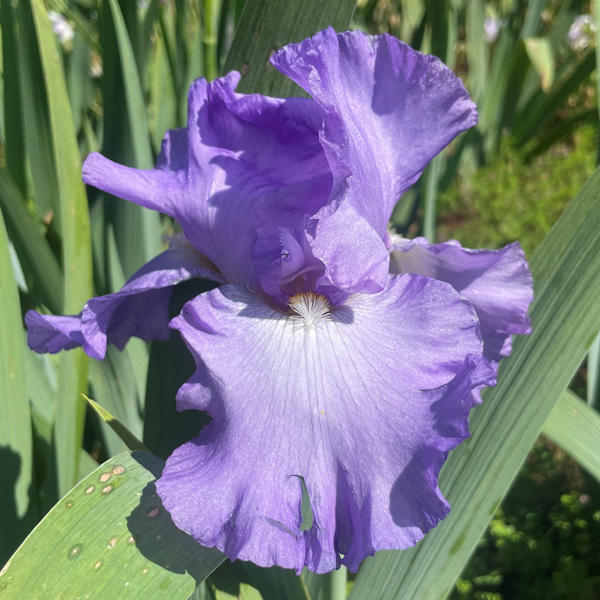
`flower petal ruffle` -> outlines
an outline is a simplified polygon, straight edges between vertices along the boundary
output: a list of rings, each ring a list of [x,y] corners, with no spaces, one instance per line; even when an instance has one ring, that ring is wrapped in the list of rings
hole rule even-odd
[[[362,559],[379,549],[410,547],[447,514],[449,508],[437,486],[437,475],[448,452],[468,435],[469,390],[493,379],[494,373],[481,355],[482,347],[475,311],[448,284],[413,275],[390,277],[382,293],[354,296],[312,324],[269,307],[260,293],[230,284],[189,301],[171,325],[179,330],[197,361],[196,375],[178,392],[179,409],[207,410],[214,420],[196,439],[178,448],[168,460],[156,489],[177,525],[204,545],[217,547],[228,555],[265,566],[276,564],[299,571],[304,566],[322,573],[344,564],[355,570]],[[302,478],[305,483],[314,519],[310,528],[301,520]]]
[[[169,319],[168,308],[173,286],[189,279],[199,277],[223,283],[222,276],[209,261],[188,244],[176,241],[173,246],[142,267],[118,292],[90,299],[78,316],[63,316],[45,315],[29,310],[25,318],[28,329],[28,343],[30,348],[39,353],[55,353],[61,350],[82,346],[88,355],[97,359],[104,359],[107,341],[122,349],[131,336],[135,336],[145,340],[168,339],[170,332],[168,326]]]
[[[257,95],[243,95],[235,93],[240,74],[233,72],[210,83],[200,78],[191,84],[188,100],[188,124],[186,129],[171,131],[165,137],[156,169],[138,170],[119,165],[97,154],[90,154],[83,167],[83,179],[87,183],[115,195],[170,215],[180,224],[186,238],[216,265],[229,282],[259,284],[252,257],[259,230],[272,234],[279,250],[278,233],[280,228],[293,228],[307,214],[313,214],[327,201],[331,188],[331,175],[318,138],[322,111],[312,100],[299,98],[279,99]]]
[[[376,267],[383,255],[382,251],[373,255],[370,242],[363,253],[357,253],[351,236],[331,238],[330,232],[319,232],[342,205],[348,203],[354,208],[355,220],[365,219],[382,240],[386,240],[386,227],[393,208],[400,195],[416,181],[429,161],[460,133],[478,122],[476,110],[459,78],[436,57],[423,55],[389,35],[369,36],[359,31],[336,34],[331,27],[302,42],[286,46],[271,58],[272,64],[308,92],[325,112],[319,136],[333,176],[332,200],[315,216],[320,221],[316,231],[315,256],[325,262],[327,278],[340,287],[347,286],[347,275],[342,255],[358,269],[371,274],[371,284],[385,284],[385,273]]]
[[[512,352],[512,334],[529,334],[531,330],[527,311],[533,299],[532,277],[521,247],[517,241],[499,250],[475,250],[464,248],[455,240],[445,243],[429,244],[424,237],[411,240],[396,238],[392,247],[390,269],[392,273],[414,273],[447,282],[470,301],[479,317],[484,345],[484,356],[496,367],[501,359]]]

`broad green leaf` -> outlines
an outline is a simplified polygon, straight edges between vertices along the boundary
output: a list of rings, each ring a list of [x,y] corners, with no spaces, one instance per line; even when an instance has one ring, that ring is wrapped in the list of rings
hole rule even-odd
[[[27,533],[32,524],[28,513],[30,506],[29,494],[32,483],[32,449],[31,416],[27,391],[24,340],[18,290],[11,262],[8,238],[0,210],[0,279],[2,283],[0,291],[0,487],[0,529],[3,533],[0,537],[0,565],[4,562]]]
[[[527,9],[525,14],[525,18],[521,34],[522,38],[529,38],[538,35],[539,29],[543,25],[542,14],[547,4],[547,0],[531,0],[527,5]]]
[[[123,352],[117,352],[115,347],[107,349],[107,357],[114,366],[115,376],[121,380],[118,384],[124,391],[124,403],[123,408],[127,415],[126,422],[128,426],[141,435],[142,426],[140,417],[145,391],[149,354],[147,343],[138,338],[131,338]],[[108,282],[110,290],[120,289],[126,281],[121,262],[112,225],[108,224],[105,231],[107,254],[105,265],[108,270]],[[136,383],[136,393],[127,385],[131,380],[132,375]]]
[[[507,87],[510,80],[511,70],[506,67],[513,63],[513,58],[519,51],[519,44],[515,38],[514,33],[509,27],[501,31],[495,45],[494,53],[487,80],[487,87],[479,105],[479,121],[478,130],[485,135],[485,148],[488,153],[495,150],[499,140],[503,109],[506,98]]]
[[[430,53],[436,56],[446,63],[448,58],[448,43],[450,24],[450,13],[449,0],[438,0],[434,10],[430,10],[426,12],[427,25],[431,28],[431,44]]]
[[[470,92],[475,101],[479,100],[485,90],[488,67],[488,45],[483,34],[485,19],[485,5],[483,0],[471,0],[466,7],[466,50],[469,63],[469,75],[468,79]]]
[[[571,94],[577,91],[582,82],[586,80],[594,70],[596,62],[594,52],[589,52],[584,58],[551,87],[548,93],[536,95],[515,117],[515,126],[513,132],[515,146],[521,146],[529,142],[534,135],[538,134],[547,123],[556,116],[556,111],[563,105]]]
[[[56,373],[56,365],[49,355],[40,355],[33,352],[26,352],[26,362],[28,395],[30,399],[33,410],[41,414],[46,421],[50,424],[53,422],[55,409]],[[47,441],[50,442],[50,436]]]
[[[554,55],[548,38],[526,38],[524,41],[525,47],[530,60],[541,79],[542,90],[546,92],[550,89],[554,81],[555,70],[554,65]]]
[[[329,573],[324,576],[326,583],[323,589],[323,600],[345,600],[347,593],[347,578],[348,572],[345,566],[340,567],[340,568]]]
[[[587,360],[588,373],[587,386],[587,400],[589,404],[600,410],[600,335],[595,341],[590,350]],[[598,77],[600,58],[600,44],[596,43],[595,53],[596,57],[596,90],[597,98],[600,91],[600,77]],[[600,0],[594,0],[593,7],[594,18],[597,31],[600,24]],[[597,142],[596,164],[600,164],[600,135]],[[599,130],[600,128],[600,103],[597,103],[598,118]]]
[[[93,395],[101,406],[111,414],[137,437],[141,437],[143,428],[141,419],[139,415],[139,401],[137,385],[128,346],[122,351],[117,350],[114,346],[109,346],[104,361],[92,361],[90,365],[90,381]],[[109,455],[115,455],[127,449],[123,445],[123,441],[107,426],[103,427]]]
[[[214,80],[218,75],[217,36],[219,19],[221,10],[222,0],[203,0],[204,12],[204,34],[203,38],[204,44],[205,75],[208,80]]]
[[[500,369],[498,386],[485,394],[483,404],[474,409],[471,424],[472,437],[451,453],[440,477],[440,487],[452,507],[449,517],[428,534],[415,548],[401,552],[383,552],[364,562],[350,597],[389,600],[404,598],[433,600],[446,597],[514,478],[554,405],[562,394],[600,329],[600,197],[600,169],[597,169],[559,219],[536,252],[531,263],[536,298],[530,310],[533,332],[530,336],[517,336],[511,356],[504,360]]]
[[[300,89],[293,83],[274,69],[268,61],[272,52],[292,42],[299,42],[331,24],[337,32],[347,30],[355,8],[354,0],[330,0],[326,2],[319,0],[292,0],[285,2],[274,0],[253,0],[246,3],[230,50],[224,65],[223,71],[239,70],[243,77],[237,90],[244,93],[261,93],[273,96],[283,97],[301,94]]]
[[[326,584],[326,574],[319,574],[309,571],[305,566],[301,576],[304,581],[307,589],[310,600],[322,600],[323,594],[323,590]]]
[[[588,377],[587,386],[587,393],[588,403],[598,410],[600,407],[600,337],[598,337],[592,345],[587,360]]]
[[[216,550],[202,547],[189,536],[175,527],[155,492],[154,481],[162,470],[163,462],[147,452],[122,453],[107,461],[73,488],[46,516],[12,557],[0,576],[0,597],[4,600],[46,600],[50,598],[100,598],[124,600],[186,600],[199,582],[206,578],[225,558]]]
[[[48,121],[42,126],[49,131],[52,146],[53,168],[57,181],[59,217],[61,234],[64,271],[64,310],[67,314],[78,313],[92,293],[90,227],[86,194],[81,178],[81,166],[77,141],[62,67],[51,26],[43,0],[31,0],[29,6],[39,49],[39,57],[47,92]],[[60,493],[64,493],[77,481],[79,454],[83,433],[85,406],[80,394],[87,387],[87,359],[81,350],[67,352],[60,358],[57,411],[55,423],[55,446],[57,459],[58,487]],[[20,7],[26,7],[27,3],[21,2]]]
[[[103,50],[104,75],[103,80],[104,116],[103,120],[104,130],[103,154],[115,161],[139,168],[149,168],[153,166],[148,121],[141,80],[132,46],[121,10],[116,0],[110,0],[103,5],[102,19],[100,31]],[[144,209],[129,202],[103,195],[107,222],[113,226],[121,263],[126,276],[130,276],[146,262],[158,254],[161,249],[161,227],[158,213]]]
[[[142,80],[145,67],[145,43],[143,39],[143,26],[139,17],[140,7],[137,2],[131,2],[127,0],[117,0],[119,8],[121,12],[127,35],[136,65],[136,71],[140,73],[140,80]]]
[[[188,64],[186,73],[184,75],[184,81],[181,90],[179,101],[179,113],[184,121],[187,115],[187,94],[191,84],[195,79],[204,75],[204,59],[202,39],[202,31],[200,27],[196,26],[188,47]],[[186,125],[183,121],[180,125]]]
[[[215,589],[211,590],[216,600],[265,600],[259,591],[247,584],[240,584],[239,588],[234,595],[221,590]]]
[[[235,561],[234,563],[226,562],[210,577],[209,583],[225,597],[238,597],[238,594],[245,598],[241,591],[242,586],[246,584],[259,591],[263,600],[310,600],[307,587],[302,577],[297,576],[294,571],[278,567],[264,568],[259,567],[249,562]]]
[[[35,195],[35,204],[38,215],[51,222],[52,226],[61,227],[60,219],[55,219],[60,212],[59,203],[58,184],[54,161],[54,151],[50,121],[50,111],[47,88],[49,83],[40,60],[44,50],[40,46],[33,18],[31,0],[20,0],[17,11],[19,59],[19,70],[22,75],[19,79],[24,131],[25,147],[30,166],[31,181]],[[58,58],[54,40],[49,40],[53,43],[51,58]],[[50,28],[50,21],[46,14],[45,20]]]
[[[26,169],[23,129],[23,109],[21,101],[21,91],[19,87],[19,62],[16,25],[15,10],[11,2],[1,2],[0,7],[0,26],[2,33],[2,63],[3,97],[4,150],[7,170],[11,173],[18,188],[24,194],[26,190],[26,186],[25,167]]]
[[[0,167],[0,206],[4,215],[9,236],[15,248],[22,268],[25,274],[27,285],[32,296],[55,312],[61,312],[63,304],[63,275],[51,248],[35,218],[28,211],[23,197],[9,173],[4,169]]]
[[[566,390],[554,407],[543,427],[543,433],[549,437],[591,474],[600,481],[600,414],[595,410],[591,408],[573,392]]]
[[[117,0],[108,0],[116,37],[122,70],[126,104],[125,108],[131,129],[132,143],[137,168],[152,168],[153,162],[149,141],[146,111],[140,79],[132,47],[121,11]]]
[[[149,0],[147,8],[142,20],[142,35],[145,45],[146,53],[153,42],[152,38],[159,11],[159,0]]]
[[[600,91],[600,77],[597,76],[600,69],[597,65],[600,65],[600,45],[596,39],[595,49],[596,69],[596,88],[597,98]],[[600,0],[593,0],[593,15],[597,32],[600,24]],[[597,150],[596,163],[600,165],[600,136],[597,143]],[[597,103],[597,108],[599,112],[599,126],[600,124],[600,103]]]
[[[504,93],[503,106],[499,107],[501,111],[496,122],[500,129],[506,128],[511,129],[514,125],[514,119],[520,105],[526,102],[525,98],[535,96],[545,96],[540,87],[540,80],[527,54],[524,39],[517,39],[510,58],[509,75]],[[496,129],[495,133],[498,137],[498,142],[500,142],[502,131]],[[492,86],[492,81],[488,79],[488,84]],[[493,149],[497,151],[497,147]]]
[[[75,125],[75,129],[78,133],[82,124],[82,120],[94,100],[91,78],[89,75],[90,55],[90,48],[84,39],[80,35],[75,35],[73,42],[73,49],[69,63],[69,67],[67,75],[67,83],[70,102]]]
[[[178,99],[175,93],[172,68],[169,64],[169,58],[167,53],[168,43],[165,38],[163,28],[161,28],[161,34],[156,36],[156,40],[149,61],[149,90],[151,106],[150,119],[150,126],[154,147],[159,149],[166,130],[175,127],[177,120],[177,109]],[[161,18],[161,24],[165,20]]]
[[[426,168],[422,182],[422,191],[424,198],[423,223],[423,234],[431,243],[435,243],[436,209],[438,191],[441,174],[443,170],[444,155],[435,156]]]

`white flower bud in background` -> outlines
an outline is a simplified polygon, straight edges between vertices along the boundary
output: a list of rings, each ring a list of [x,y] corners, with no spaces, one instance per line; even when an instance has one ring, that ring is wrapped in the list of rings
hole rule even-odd
[[[571,48],[576,51],[580,51],[586,49],[592,43],[596,33],[597,27],[591,15],[586,14],[584,15],[580,15],[574,19],[567,35],[567,41]]]
[[[103,75],[103,71],[102,60],[99,54],[95,52],[90,52],[90,63],[89,72],[90,76],[94,78],[98,78]]]
[[[52,10],[48,11],[48,16],[52,24],[52,29],[55,34],[63,45],[73,40],[74,36],[74,32],[73,28],[64,16]]]
[[[486,16],[484,23],[484,32],[485,38],[488,43],[494,42],[498,37],[501,28],[506,27],[507,23],[505,19],[499,19],[493,16]]]

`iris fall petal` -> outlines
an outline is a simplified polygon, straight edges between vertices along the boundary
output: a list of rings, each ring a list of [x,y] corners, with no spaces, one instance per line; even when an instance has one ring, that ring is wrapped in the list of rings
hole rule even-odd
[[[313,321],[280,312],[267,304],[260,293],[229,284],[191,300],[172,324],[180,333],[197,361],[198,372],[179,392],[180,408],[207,410],[214,420],[196,439],[178,449],[169,459],[156,488],[175,523],[203,544],[218,547],[232,559],[241,558],[266,566],[275,564],[299,571],[305,565],[321,573],[345,564],[355,570],[362,559],[379,549],[409,547],[448,513],[448,506],[437,486],[437,475],[448,451],[468,435],[469,390],[495,375],[481,358],[482,345],[473,308],[447,284],[414,275],[390,277],[386,287],[380,294],[355,296]],[[301,519],[302,477],[306,485],[314,518],[312,526],[304,531]]]

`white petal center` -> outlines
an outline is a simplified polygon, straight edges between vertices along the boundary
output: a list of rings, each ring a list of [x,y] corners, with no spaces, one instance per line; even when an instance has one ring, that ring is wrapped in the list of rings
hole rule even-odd
[[[292,312],[291,317],[296,323],[307,331],[311,331],[316,327],[330,319],[330,306],[328,300],[324,297],[309,291],[308,293],[300,293],[291,297],[289,301],[289,305]]]

